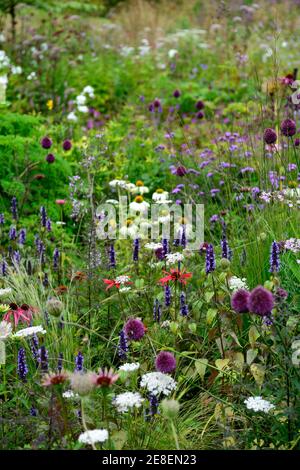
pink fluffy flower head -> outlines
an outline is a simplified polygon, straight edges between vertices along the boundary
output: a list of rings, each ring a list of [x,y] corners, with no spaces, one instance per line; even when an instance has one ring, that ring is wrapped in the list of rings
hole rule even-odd
[[[249,292],[244,289],[239,289],[232,295],[231,300],[231,305],[233,310],[238,313],[246,313],[249,311],[248,304],[249,296],[250,296]]]
[[[270,314],[274,306],[274,299],[272,293],[266,289],[262,286],[258,286],[252,290],[249,296],[248,305],[249,311],[256,314],[263,316]]]
[[[176,361],[175,356],[171,353],[167,351],[161,351],[157,356],[155,362],[155,366],[157,370],[158,371],[164,373],[169,373],[173,372],[176,368]]]

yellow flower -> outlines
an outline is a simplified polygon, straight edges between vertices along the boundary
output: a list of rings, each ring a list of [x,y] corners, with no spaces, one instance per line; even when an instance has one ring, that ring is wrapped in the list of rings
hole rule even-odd
[[[47,101],[46,105],[50,112],[53,108],[53,100],[51,99]]]

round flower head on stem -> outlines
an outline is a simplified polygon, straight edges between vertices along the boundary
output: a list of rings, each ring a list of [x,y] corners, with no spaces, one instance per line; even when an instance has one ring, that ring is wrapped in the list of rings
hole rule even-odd
[[[231,298],[231,305],[233,310],[238,313],[246,313],[249,311],[248,304],[249,296],[250,296],[249,292],[244,289],[238,289],[240,290],[235,291]]]
[[[72,146],[72,144],[70,140],[68,139],[66,139],[63,143],[63,150],[67,151],[71,150]]]
[[[176,361],[175,356],[171,353],[167,351],[161,351],[157,356],[155,362],[155,366],[157,371],[164,373],[169,373],[173,372],[176,368]]]
[[[46,159],[47,163],[51,164],[54,163],[55,159],[55,156],[51,153],[49,153],[46,157]]]
[[[42,138],[41,143],[42,148],[47,149],[51,148],[52,144],[52,140],[48,137],[46,136]]]
[[[283,135],[287,137],[291,137],[296,134],[296,122],[291,119],[287,119],[283,121],[282,122],[280,128]]]
[[[272,293],[266,289],[262,286],[258,286],[252,290],[249,296],[248,305],[249,311],[253,313],[257,314],[261,316],[269,315],[274,307],[274,301]]]
[[[114,373],[114,371],[111,367],[109,370],[106,368],[104,369],[99,369],[99,373],[97,374],[93,374],[92,379],[93,384],[96,386],[102,387],[107,388],[105,387],[110,387],[118,380],[119,376],[118,374]]]
[[[271,145],[276,143],[277,139],[277,135],[274,129],[270,128],[266,128],[268,129],[265,129],[263,137],[264,138],[264,142],[268,145]]]
[[[127,321],[127,322],[124,327],[124,331],[128,339],[131,340],[137,341],[141,339],[145,334],[146,330],[146,328],[143,323],[140,319],[136,319],[132,318]]]

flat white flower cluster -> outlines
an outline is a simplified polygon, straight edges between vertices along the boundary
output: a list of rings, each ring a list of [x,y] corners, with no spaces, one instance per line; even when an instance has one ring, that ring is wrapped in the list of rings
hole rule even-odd
[[[139,408],[141,407],[144,400],[140,394],[141,393],[135,392],[125,392],[123,393],[118,395],[113,399],[113,403],[116,407],[118,411],[122,413],[127,412],[131,409],[134,408]]]
[[[34,326],[30,327],[20,330],[13,335],[14,337],[21,338],[30,337],[37,334],[45,334],[46,332],[41,325],[37,326]]]
[[[117,277],[116,276],[115,281],[116,283],[125,284],[125,283],[130,281],[130,280],[129,276],[125,275],[121,275]]]
[[[261,412],[267,413],[271,410],[275,408],[275,406],[268,401],[263,399],[260,395],[255,397],[250,397],[243,401],[246,405],[247,409],[252,410],[256,412],[263,411]]]
[[[139,369],[140,368],[140,364],[138,362],[136,363],[126,363],[119,367],[119,370],[122,371],[129,372],[133,372]]]
[[[174,264],[178,262],[182,262],[184,259],[184,255],[181,253],[170,253],[166,255],[166,264]]]
[[[81,434],[80,435],[78,439],[79,442],[85,444],[94,444],[98,442],[103,442],[107,440],[108,438],[108,431],[105,429],[96,429],[92,430],[89,430]]]
[[[159,372],[153,372],[142,375],[140,386],[145,388],[152,394],[156,396],[162,394],[166,396],[170,395],[177,385],[173,378],[166,374]]]
[[[235,291],[242,289],[249,290],[249,287],[248,287],[246,278],[241,278],[234,276],[233,276],[228,280],[229,287],[233,292],[237,292]]]
[[[291,239],[286,240],[284,246],[285,249],[288,250],[292,251],[292,252],[296,253],[300,251],[300,239],[293,238],[289,238]]]

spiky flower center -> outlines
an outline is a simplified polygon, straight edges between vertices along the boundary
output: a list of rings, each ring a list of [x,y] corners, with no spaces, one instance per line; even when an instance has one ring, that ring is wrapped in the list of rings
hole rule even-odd
[[[144,185],[143,181],[139,180],[136,182],[136,186],[140,187],[144,186]]]
[[[141,196],[137,196],[134,201],[137,203],[142,203],[144,200],[145,199]]]

